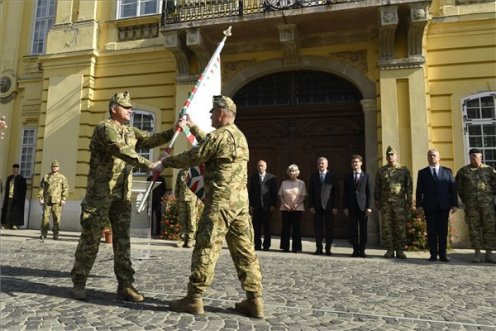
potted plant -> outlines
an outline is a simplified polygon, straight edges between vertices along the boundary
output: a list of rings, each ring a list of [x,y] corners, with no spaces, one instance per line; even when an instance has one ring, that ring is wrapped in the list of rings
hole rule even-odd
[[[104,242],[110,244],[112,243],[112,230],[111,226],[110,221],[111,220],[107,219],[104,225],[104,227],[102,233],[102,237],[104,238]]]

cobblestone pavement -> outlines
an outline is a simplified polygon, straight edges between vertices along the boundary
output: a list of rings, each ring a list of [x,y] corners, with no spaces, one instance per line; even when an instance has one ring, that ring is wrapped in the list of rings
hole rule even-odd
[[[113,273],[112,250],[110,245],[102,244],[87,286],[89,300],[85,302],[73,300],[69,295],[72,286],[70,275],[78,233],[62,232],[59,240],[39,240],[37,230],[2,230],[0,238],[1,257],[0,330],[492,330],[496,329],[496,265],[470,263],[471,250],[456,250],[450,254],[451,263],[428,263],[426,253],[408,253],[408,260],[381,259],[384,250],[369,249],[367,259],[349,257],[350,249],[343,240],[337,243],[332,257],[312,255],[314,244],[305,240],[303,254],[283,253],[276,250],[259,253],[264,275],[264,293],[266,316],[263,320],[251,319],[237,314],[233,309],[234,303],[244,297],[228,252],[224,249],[218,263],[213,286],[208,290],[204,299],[206,314],[202,316],[176,313],[168,310],[169,301],[184,296],[188,276],[191,253],[191,249],[175,248],[175,242],[160,240],[133,239],[132,253],[136,276],[136,287],[147,297],[143,303],[126,303],[115,299],[116,281]],[[277,248],[278,240],[272,245]]]

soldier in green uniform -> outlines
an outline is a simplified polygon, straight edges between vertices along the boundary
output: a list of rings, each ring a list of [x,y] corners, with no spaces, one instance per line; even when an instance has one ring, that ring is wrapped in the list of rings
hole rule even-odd
[[[146,168],[151,171],[162,171],[161,161],[151,162],[139,154],[136,150],[142,148],[151,148],[164,144],[172,138],[173,133],[172,129],[156,134],[151,134],[128,125],[132,112],[132,106],[129,93],[125,92],[117,93],[110,99],[109,106],[110,119],[101,122],[94,130],[90,144],[91,158],[86,194],[81,204],[82,208],[80,219],[82,231],[77,249],[75,253],[75,261],[71,273],[74,286],[72,292],[74,298],[82,300],[86,298],[85,284],[98,252],[102,231],[106,220],[110,220],[113,235],[114,269],[118,283],[117,294],[120,299],[138,302],[143,301],[144,297],[133,287],[134,273],[130,257],[130,239],[131,191],[133,167],[139,167]]]
[[[188,186],[189,174],[189,169],[186,168],[179,171],[177,175],[175,189],[176,202],[178,211],[181,230],[181,238],[177,244],[178,247],[192,248],[194,244],[197,225],[197,214],[198,207],[197,205],[199,200],[195,193],[192,192]]]
[[[223,96],[216,96],[213,100],[213,105],[211,119],[212,125],[216,130],[206,135],[188,119],[192,132],[200,142],[196,147],[177,155],[167,157],[163,161],[164,167],[184,168],[205,163],[205,189],[204,208],[198,226],[195,246],[193,252],[187,296],[171,304],[171,310],[196,314],[204,314],[202,296],[213,280],[215,267],[225,238],[240,281],[248,299],[234,305],[238,312],[252,317],[263,318],[262,277],[258,258],[254,249],[254,239],[249,207],[247,188],[247,163],[249,159],[249,153],[247,141],[244,135],[234,123],[236,114],[236,106],[230,98]]]
[[[60,227],[62,208],[65,204],[69,193],[69,186],[66,177],[60,173],[60,163],[56,160],[51,163],[51,172],[47,174],[42,178],[38,194],[39,201],[42,206],[43,210],[40,239],[46,239],[49,226],[49,221],[51,214],[53,217],[53,226],[52,230],[53,234],[53,239],[57,241]]]
[[[406,224],[409,213],[412,208],[412,196],[413,190],[412,179],[408,168],[399,164],[396,150],[389,145],[386,152],[387,164],[379,169],[376,176],[374,196],[376,205],[381,212],[382,232],[387,251],[384,256],[386,258],[393,258],[396,250],[396,257],[402,259],[406,259],[406,255],[403,251],[406,243]]]
[[[494,201],[496,193],[496,170],[490,166],[482,163],[482,150],[474,148],[469,151],[470,159],[470,164],[463,167],[457,172],[456,181],[458,188],[458,193],[462,201],[465,205],[465,220],[469,228],[469,234],[472,246],[475,250],[475,258],[473,262],[483,262],[496,263],[496,259],[493,257],[492,252],[496,247],[496,234],[495,225],[496,221]],[[481,253],[481,249],[485,249],[486,253],[485,260]]]

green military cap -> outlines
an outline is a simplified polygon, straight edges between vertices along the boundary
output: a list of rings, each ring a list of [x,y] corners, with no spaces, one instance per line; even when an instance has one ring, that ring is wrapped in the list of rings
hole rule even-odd
[[[56,166],[59,167],[59,162],[56,160],[54,160],[51,164],[52,167]]]
[[[214,108],[210,111],[212,112],[215,108],[216,107],[224,108],[236,114],[236,106],[232,99],[226,96],[218,95],[217,96],[213,96],[213,106]]]
[[[128,91],[124,91],[124,92],[117,93],[112,96],[109,102],[109,107],[111,107],[116,104],[120,105],[120,106],[128,108],[132,108],[133,107],[130,100],[130,95]]]
[[[393,148],[394,147],[388,146],[386,151],[386,155],[395,154],[397,154],[397,151]]]

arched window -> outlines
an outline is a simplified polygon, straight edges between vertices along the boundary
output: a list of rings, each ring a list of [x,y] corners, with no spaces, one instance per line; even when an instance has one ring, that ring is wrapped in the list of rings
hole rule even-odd
[[[153,113],[142,110],[137,109],[133,109],[133,113],[131,118],[130,125],[138,128],[144,131],[153,133],[155,125],[155,116]],[[147,149],[141,148],[143,149],[138,149],[138,153],[149,160],[153,160],[153,149]],[[139,175],[145,175],[148,173],[147,169],[135,169],[134,174]]]
[[[465,136],[466,156],[471,148],[478,148],[482,150],[484,163],[496,168],[496,92],[484,92],[473,95],[462,100],[463,105],[464,132]]]

